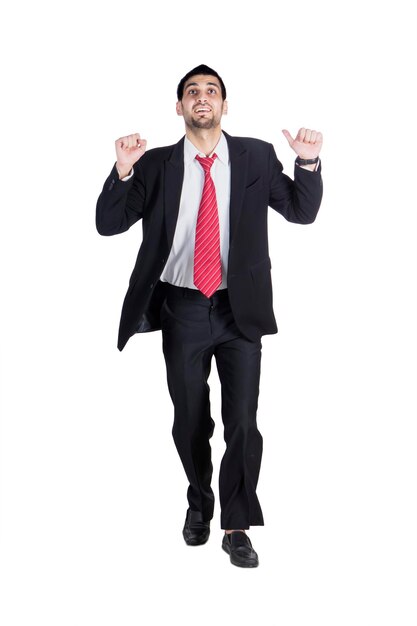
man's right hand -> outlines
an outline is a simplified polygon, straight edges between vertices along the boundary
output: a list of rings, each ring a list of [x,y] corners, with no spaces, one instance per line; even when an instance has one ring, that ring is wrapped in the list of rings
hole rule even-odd
[[[115,143],[117,158],[116,166],[119,173],[119,177],[123,178],[129,174],[134,164],[142,157],[145,152],[147,143],[146,140],[141,138],[139,133],[136,133],[117,139]]]

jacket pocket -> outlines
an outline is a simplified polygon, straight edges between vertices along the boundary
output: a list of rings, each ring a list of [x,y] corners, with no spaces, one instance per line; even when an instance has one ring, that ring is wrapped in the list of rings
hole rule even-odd
[[[269,257],[266,258],[250,267],[250,272],[255,291],[262,292],[267,291],[271,289],[271,261]]]
[[[250,271],[252,274],[255,273],[259,270],[263,270],[267,269],[270,270],[272,266],[270,257],[268,256],[263,259],[250,267]]]
[[[249,193],[258,192],[262,189],[263,189],[263,181],[261,177],[259,177],[253,181],[249,182],[251,183],[245,187],[245,194]]]

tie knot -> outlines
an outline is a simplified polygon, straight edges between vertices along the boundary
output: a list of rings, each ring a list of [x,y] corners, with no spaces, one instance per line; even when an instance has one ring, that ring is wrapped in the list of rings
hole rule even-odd
[[[214,153],[212,157],[201,157],[198,155],[195,157],[200,163],[203,168],[205,173],[209,172],[214,161],[217,157],[218,156]]]

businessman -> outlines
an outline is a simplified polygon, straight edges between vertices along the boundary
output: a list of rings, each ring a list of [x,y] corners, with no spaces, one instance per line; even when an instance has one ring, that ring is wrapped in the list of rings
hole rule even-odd
[[[281,131],[296,154],[293,180],[285,174],[271,143],[256,139],[231,136],[221,129],[222,116],[227,114],[226,88],[218,72],[201,64],[187,73],[178,84],[176,111],[185,121],[185,135],[174,145],[146,150],[146,141],[137,132],[115,141],[117,159],[97,201],[96,224],[99,233],[106,236],[122,233],[142,218],[143,238],[123,304],[117,346],[121,351],[133,334],[161,329],[169,392],[174,406],[173,438],[189,482],[183,537],[189,546],[202,545],[208,540],[214,509],[210,439],[215,425],[211,416],[208,380],[214,355],[221,385],[221,409],[226,449],[219,470],[220,525],[224,531],[222,546],[233,565],[250,568],[258,566],[259,559],[246,531],[252,526],[265,524],[256,491],[262,456],[262,438],[256,422],[259,387],[262,335],[277,333],[272,303],[271,264],[268,245],[267,216],[269,206],[291,222],[307,225],[315,220],[322,198],[321,164],[318,157],[323,142],[321,133],[301,127],[294,139],[288,130]]]

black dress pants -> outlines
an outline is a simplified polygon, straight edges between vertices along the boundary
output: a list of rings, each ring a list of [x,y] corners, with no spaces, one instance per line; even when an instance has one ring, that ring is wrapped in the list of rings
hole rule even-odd
[[[213,468],[209,440],[213,434],[215,424],[211,416],[208,378],[210,373],[212,357],[215,356],[221,387],[221,408],[226,449],[221,462],[219,474],[219,492],[221,512],[220,524],[223,529],[248,528],[252,525],[264,525],[263,516],[256,492],[262,456],[262,437],[257,427],[256,416],[258,401],[261,357],[261,341],[253,342],[244,337],[236,326],[230,306],[227,289],[219,290],[209,299],[197,290],[179,287],[165,283],[167,296],[161,311],[163,350],[166,363],[168,387],[174,406],[173,438],[189,482],[187,496],[190,509],[202,512],[204,521],[212,520],[214,509],[214,496],[211,486]]]

